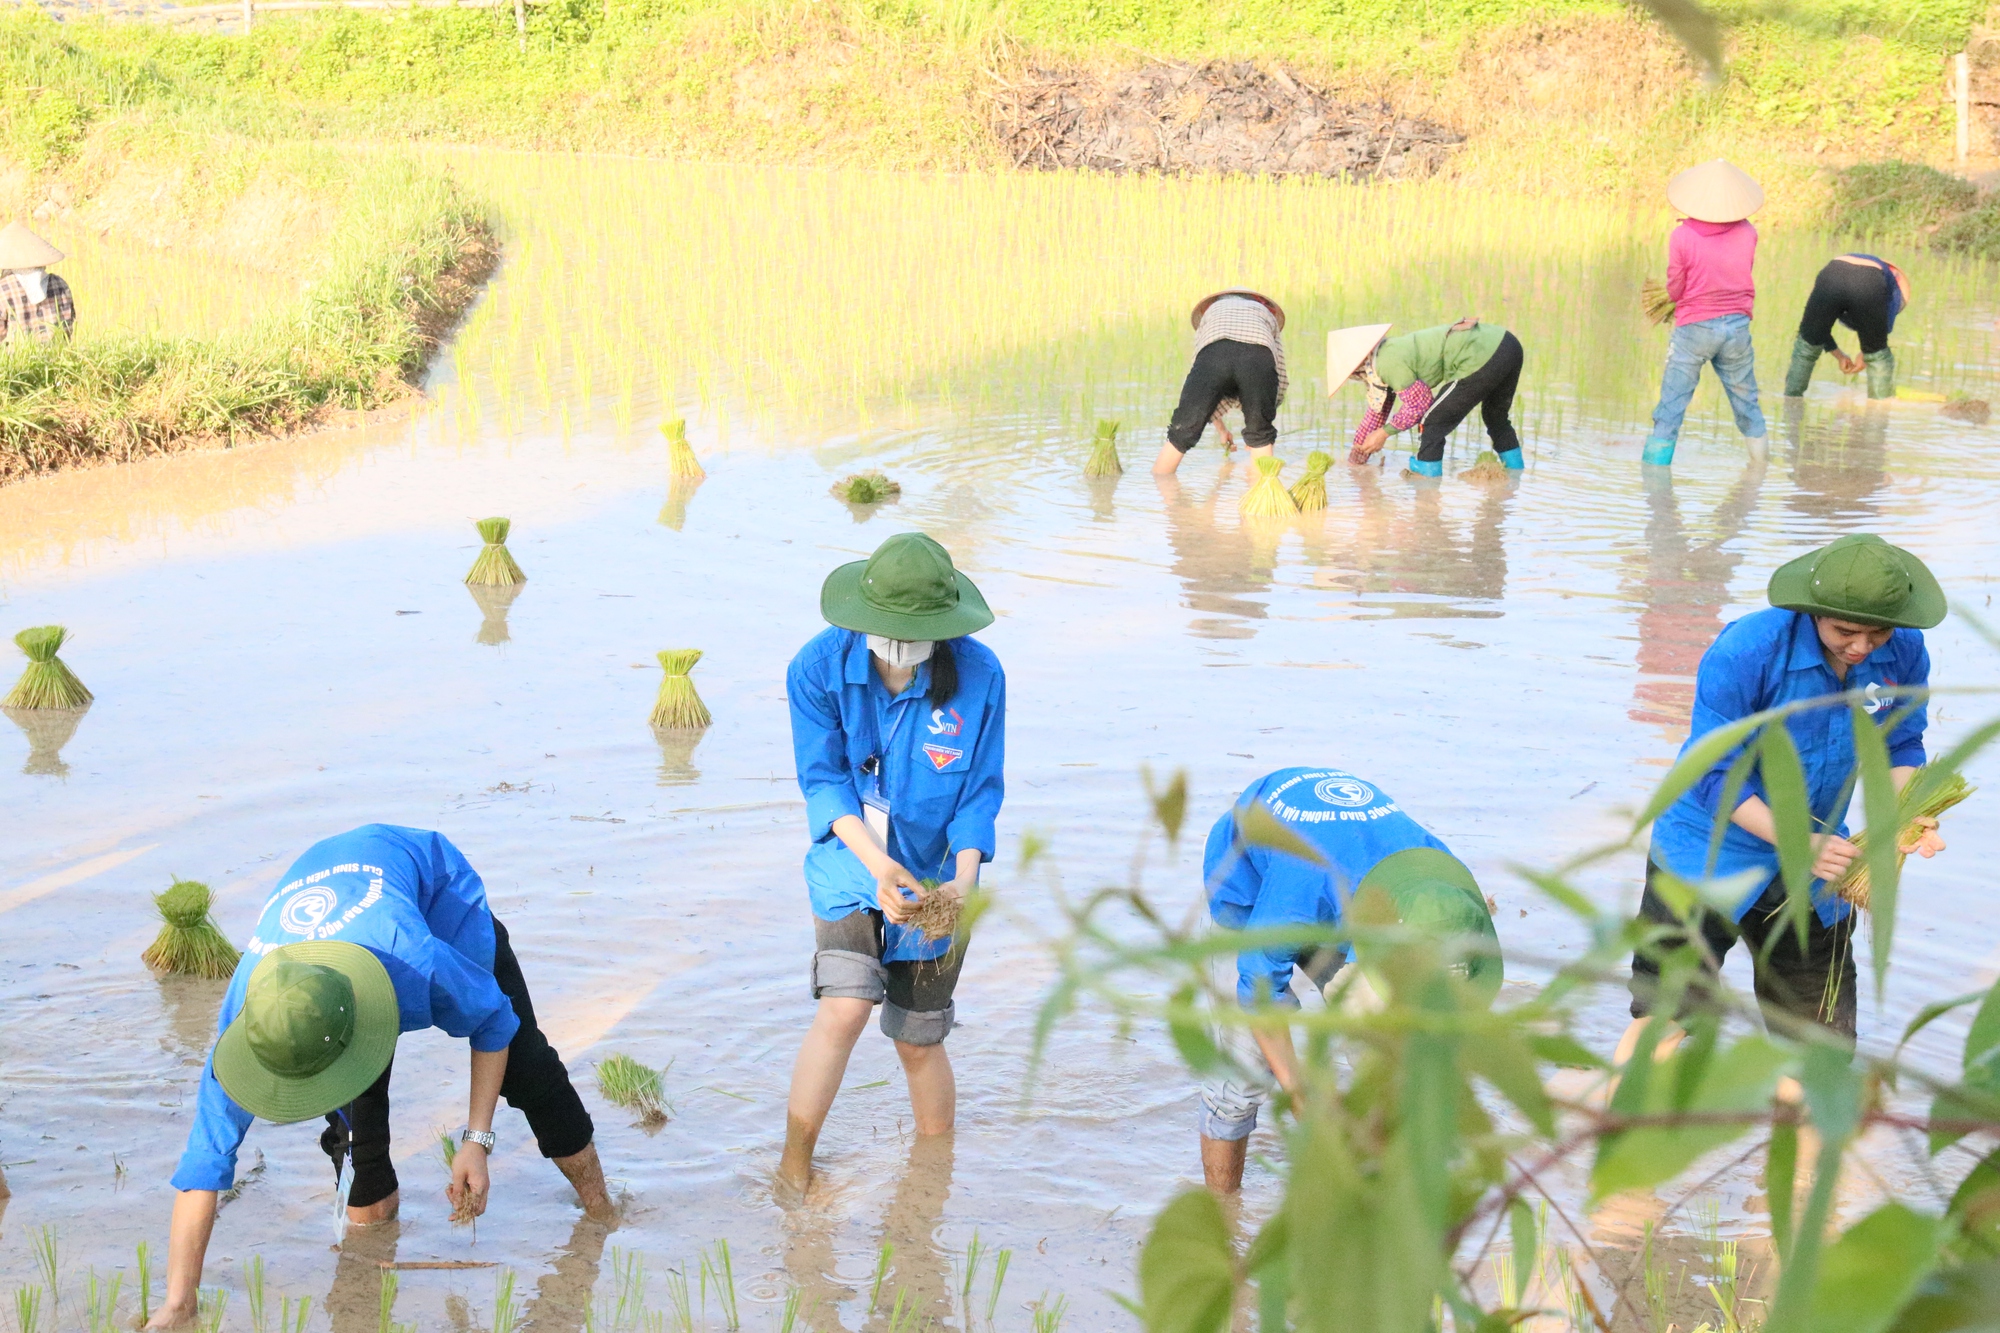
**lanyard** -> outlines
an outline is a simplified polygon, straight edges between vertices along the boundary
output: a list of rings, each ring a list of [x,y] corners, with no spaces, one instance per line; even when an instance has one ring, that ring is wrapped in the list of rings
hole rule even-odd
[[[913,704],[906,704],[898,711],[893,698],[890,702],[890,710],[894,715],[886,741],[882,740],[879,722],[876,720],[871,700],[869,716],[876,732],[877,744],[874,750],[863,763],[862,772],[871,778],[871,790],[863,794],[864,804],[874,804],[886,812],[890,807],[890,799],[885,782],[887,758],[895,745],[901,730],[913,711],[918,711]]]

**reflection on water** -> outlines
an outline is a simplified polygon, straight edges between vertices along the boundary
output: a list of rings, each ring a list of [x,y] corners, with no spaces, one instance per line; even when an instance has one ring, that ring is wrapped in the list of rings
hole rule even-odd
[[[1154,478],[1165,508],[1166,538],[1173,552],[1171,571],[1184,587],[1182,604],[1202,617],[1189,623],[1189,634],[1206,639],[1248,639],[1256,633],[1253,622],[1266,617],[1266,603],[1254,597],[1269,587],[1276,560],[1275,530],[1244,522],[1237,511],[1236,493],[1229,485],[1236,470],[1234,463],[1226,460],[1210,478],[1190,475],[1184,483],[1179,473]],[[1192,474],[1200,472],[1196,459],[1190,459],[1181,470]]]
[[[670,481],[666,499],[657,518],[658,522],[676,532],[681,531],[685,524],[690,503],[706,479],[704,475],[699,477],[675,476]]]
[[[658,786],[682,786],[698,782],[702,773],[693,764],[694,752],[706,734],[706,729],[679,729],[654,727],[652,730],[660,752]]]
[[[1823,523],[1829,533],[1869,529],[1883,511],[1879,497],[1888,485],[1888,433],[1890,408],[1860,406],[1809,422],[1789,403],[1784,430],[1796,490],[1787,500],[1788,507],[1800,515]]]
[[[88,704],[78,709],[44,709],[0,708],[27,738],[30,749],[21,772],[25,775],[67,777],[70,767],[61,759],[61,751],[72,739],[89,708]]]
[[[476,642],[486,645],[498,645],[509,641],[508,615],[514,602],[526,585],[517,583],[500,585],[488,584],[466,584],[467,591],[480,610],[483,620],[475,636]]]

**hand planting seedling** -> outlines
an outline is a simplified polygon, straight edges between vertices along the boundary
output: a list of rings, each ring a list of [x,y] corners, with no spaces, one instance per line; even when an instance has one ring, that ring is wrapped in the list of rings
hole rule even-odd
[[[1123,468],[1116,447],[1116,436],[1120,425],[1117,421],[1099,420],[1096,425],[1096,431],[1091,450],[1083,471],[1087,478],[1097,479],[1122,474]]]
[[[1316,449],[1307,455],[1305,475],[1290,489],[1290,495],[1299,512],[1316,512],[1327,508],[1327,498],[1324,478],[1333,461],[1330,454]]]
[[[596,1079],[600,1092],[610,1103],[638,1112],[641,1125],[651,1128],[665,1124],[672,1109],[663,1094],[662,1080],[664,1071],[651,1068],[622,1053],[617,1053],[596,1064]]]
[[[656,655],[665,673],[650,720],[654,728],[664,730],[697,730],[707,727],[712,721],[711,714],[699,696],[689,674],[703,654],[700,649],[663,650]]]
[[[677,479],[702,479],[706,474],[687,439],[684,419],[677,418],[662,424],[660,428],[668,443],[670,476]]]
[[[511,521],[503,516],[477,520],[476,526],[485,544],[465,580],[468,585],[508,586],[525,583],[526,577],[505,546],[511,527]]]
[[[849,505],[862,506],[873,505],[899,499],[901,492],[900,484],[888,478],[879,471],[870,471],[851,475],[834,484],[831,494]]]
[[[93,695],[57,656],[68,634],[62,626],[43,626],[22,630],[14,636],[15,643],[29,659],[29,665],[0,707],[23,709],[82,709],[92,702]]]
[[[1279,479],[1284,463],[1279,458],[1266,456],[1254,460],[1259,475],[1257,480],[1245,493],[1240,503],[1241,514],[1249,518],[1286,518],[1299,513],[1299,507]]]
[[[225,979],[232,975],[242,955],[223,934],[210,914],[213,896],[208,886],[198,881],[177,880],[152,900],[164,923],[159,934],[142,956],[142,960],[157,973],[200,976],[211,979]]]

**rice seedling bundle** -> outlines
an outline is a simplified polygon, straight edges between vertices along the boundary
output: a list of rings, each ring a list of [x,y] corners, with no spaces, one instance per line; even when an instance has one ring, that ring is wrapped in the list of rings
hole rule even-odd
[[[484,545],[464,582],[470,585],[505,586],[518,585],[528,580],[504,544],[511,530],[511,521],[503,516],[477,520],[476,525]]]
[[[1657,325],[1666,322],[1673,315],[1676,303],[1668,296],[1664,281],[1655,278],[1646,280],[1642,285],[1640,294],[1642,311],[1649,323]]]
[[[1896,862],[1899,870],[1908,857],[1904,847],[1916,840],[1919,832],[1917,820],[1935,819],[1967,798],[1977,790],[1969,785],[1963,775],[1955,772],[1935,784],[1923,783],[1924,791],[1918,791],[1923,774],[1920,770],[1905,787],[1904,797],[1899,806]],[[1846,872],[1832,886],[1834,892],[1857,908],[1866,910],[1872,896],[1866,853],[1867,834],[1865,830],[1851,838],[1858,852]]]
[[[161,931],[142,956],[142,961],[158,973],[198,976],[213,979],[228,978],[234,971],[242,955],[225,937],[211,915],[213,894],[206,884],[189,880],[175,880],[167,889],[154,896],[153,902],[163,921]]]
[[[1316,512],[1327,508],[1327,498],[1324,478],[1333,461],[1331,455],[1323,451],[1315,450],[1307,455],[1305,475],[1290,490],[1291,497],[1299,512]]]
[[[1241,513],[1248,518],[1283,518],[1298,514],[1299,508],[1280,480],[1283,461],[1275,457],[1263,457],[1255,460],[1259,477],[1243,496],[1240,505]]]
[[[833,485],[832,495],[850,505],[871,505],[899,498],[901,491],[900,484],[888,478],[879,471],[869,471],[850,475]]]
[[[22,630],[14,636],[14,642],[29,659],[29,665],[0,706],[12,709],[81,709],[91,703],[93,695],[57,656],[68,634],[62,626],[41,626]]]
[[[669,473],[672,478],[701,479],[706,475],[687,438],[684,419],[676,418],[662,424],[660,429],[667,440],[669,449]]]
[[[949,938],[958,930],[964,902],[958,895],[939,892],[940,881],[926,879],[921,881],[924,895],[916,912],[905,924],[917,931],[928,944]]]
[[[701,649],[662,650],[656,655],[665,673],[650,720],[653,728],[667,730],[696,730],[709,726],[712,720],[711,714],[699,696],[689,674],[703,654]]]
[[[1096,425],[1096,431],[1091,450],[1084,469],[1085,477],[1094,479],[1122,475],[1123,467],[1116,448],[1116,436],[1121,424],[1117,421],[1099,420]]]
[[[1481,482],[1505,481],[1510,473],[1494,450],[1486,450],[1481,452],[1472,467],[1458,474],[1461,480]]]
[[[663,1094],[662,1071],[644,1065],[629,1055],[617,1053],[597,1063],[595,1070],[599,1092],[611,1103],[639,1113],[642,1124],[657,1126],[667,1121],[669,1108]]]

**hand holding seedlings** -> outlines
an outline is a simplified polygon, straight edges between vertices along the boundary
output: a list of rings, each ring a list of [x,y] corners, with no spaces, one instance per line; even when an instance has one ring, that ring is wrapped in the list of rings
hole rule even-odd
[[[452,1161],[452,1182],[446,1189],[447,1198],[453,1205],[452,1221],[456,1224],[469,1222],[483,1215],[487,1206],[490,1184],[486,1149],[476,1142],[468,1141],[460,1146]]]

